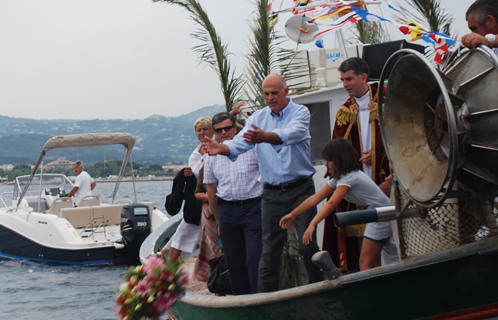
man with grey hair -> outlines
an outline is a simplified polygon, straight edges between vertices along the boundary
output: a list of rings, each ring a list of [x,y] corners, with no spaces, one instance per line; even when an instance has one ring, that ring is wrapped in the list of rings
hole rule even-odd
[[[258,287],[260,292],[267,292],[279,290],[279,279],[283,247],[287,234],[279,225],[280,219],[294,209],[315,192],[312,176],[316,171],[310,160],[310,140],[309,127],[310,113],[307,107],[293,103],[287,96],[289,89],[286,84],[284,77],[278,74],[269,74],[263,82],[263,91],[268,106],[255,112],[246,120],[246,124],[243,130],[231,140],[221,144],[211,139],[206,139],[203,144],[210,156],[220,154],[228,156],[230,160],[235,160],[238,156],[255,148],[257,152],[260,172],[260,181],[263,185],[263,191],[261,201],[263,251],[260,262]],[[318,267],[313,264],[311,260],[312,255],[318,251],[315,233],[310,244],[306,245],[302,242],[302,236],[317,212],[315,207],[299,217],[294,221],[299,239],[299,251],[303,255],[305,264],[308,271],[310,283],[322,280],[322,275]]]
[[[83,171],[83,165],[82,161],[78,160],[73,164],[73,169],[77,176],[73,189],[68,193],[67,197],[75,196],[75,200],[74,202],[77,206],[82,198],[88,195],[92,195],[92,190],[96,187],[96,183],[92,177],[85,171]]]
[[[474,48],[481,44],[485,45],[493,49],[494,53],[498,55],[498,39],[495,38],[498,33],[498,0],[477,0],[469,7],[466,13],[466,19],[471,33],[463,36],[462,39],[462,44],[470,48]]]

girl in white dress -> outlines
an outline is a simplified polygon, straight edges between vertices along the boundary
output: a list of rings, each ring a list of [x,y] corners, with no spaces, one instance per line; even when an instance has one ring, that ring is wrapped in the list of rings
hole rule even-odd
[[[343,199],[349,202],[370,208],[389,206],[390,201],[373,180],[360,170],[359,157],[351,144],[346,139],[334,139],[326,144],[322,152],[322,156],[326,162],[327,174],[330,179],[322,189],[307,199],[299,206],[281,219],[280,226],[286,230],[294,221],[296,217],[312,208],[325,199],[330,198],[319,211],[305,232],[302,240],[304,244],[308,244],[312,239],[312,235],[318,223],[324,219],[333,212]],[[360,259],[360,271],[399,260],[392,233],[391,222],[376,222],[367,224],[365,231]]]

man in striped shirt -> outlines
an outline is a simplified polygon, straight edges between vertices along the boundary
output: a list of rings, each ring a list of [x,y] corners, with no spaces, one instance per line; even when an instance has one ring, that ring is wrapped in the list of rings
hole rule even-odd
[[[208,157],[204,169],[204,182],[207,186],[210,209],[213,213],[219,226],[219,232],[229,272],[233,294],[246,294],[258,292],[258,271],[262,248],[261,232],[261,197],[263,186],[258,182],[259,170],[257,151],[253,149],[237,157],[237,161],[232,161],[225,156],[219,155]],[[213,117],[212,124],[217,140],[221,142],[231,140],[237,133],[235,117],[227,112],[221,112]]]

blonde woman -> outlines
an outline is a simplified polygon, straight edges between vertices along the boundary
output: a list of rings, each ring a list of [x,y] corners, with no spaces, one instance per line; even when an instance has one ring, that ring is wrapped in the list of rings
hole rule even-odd
[[[170,251],[168,260],[172,262],[176,261],[178,259],[182,252],[192,253],[200,239],[202,228],[201,224],[188,223],[182,220],[175,233],[166,246],[161,251],[163,254]],[[190,156],[188,161],[188,165],[184,170],[185,177],[194,175],[197,179],[198,177],[199,171],[203,164],[207,154],[202,146],[202,143],[206,137],[210,138],[213,136],[213,132],[210,117],[200,117],[194,124],[195,132],[200,143],[194,150]]]

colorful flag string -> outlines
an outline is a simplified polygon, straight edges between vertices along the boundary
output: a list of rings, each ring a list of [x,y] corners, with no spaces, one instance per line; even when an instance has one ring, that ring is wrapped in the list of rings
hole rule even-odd
[[[366,2],[377,2],[379,3],[386,2],[390,9],[397,12],[402,12],[393,6],[386,0],[353,1],[344,1],[340,0],[316,5],[309,5],[310,1],[306,1],[306,6],[301,8],[297,7],[293,8],[292,13],[295,15],[307,15],[313,18],[307,23],[313,23],[325,27],[311,34],[315,40],[320,40],[325,36],[331,33],[362,20],[369,22],[387,22],[396,25],[401,32],[406,35],[410,35],[410,41],[422,40],[429,44],[434,45],[436,54],[434,59],[436,63],[442,64],[442,55],[449,52],[449,48],[456,43],[446,34],[427,30],[415,22],[411,21],[404,24],[395,23],[378,15],[371,13],[360,8]],[[335,20],[328,23],[322,22],[334,16],[340,16]],[[309,33],[309,28],[300,28],[301,32],[305,33]],[[317,41],[316,44],[323,47],[323,41]],[[303,3],[303,1],[295,0],[293,1]]]

